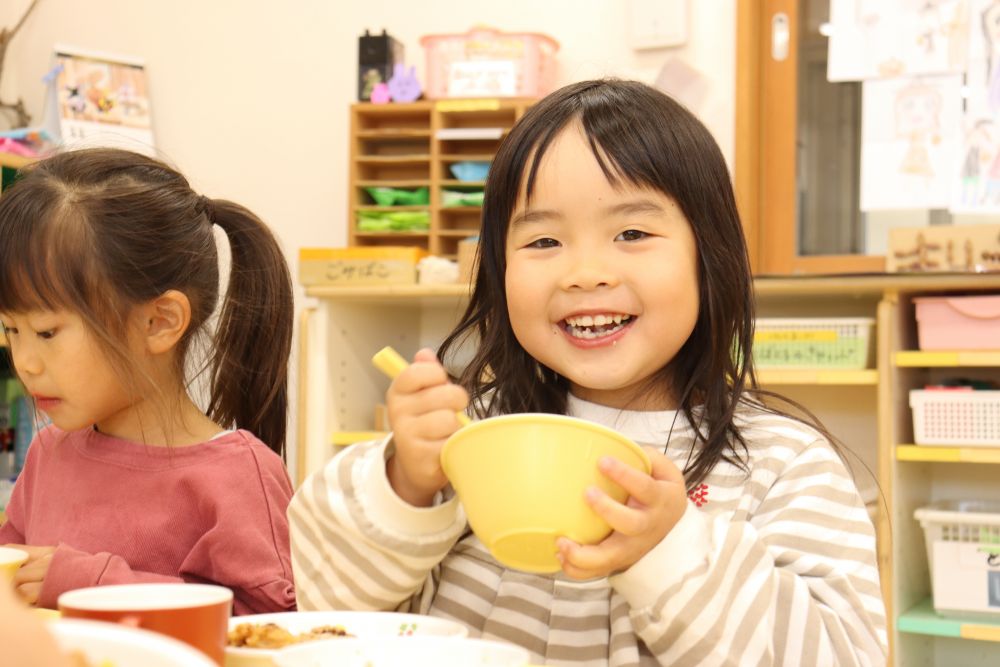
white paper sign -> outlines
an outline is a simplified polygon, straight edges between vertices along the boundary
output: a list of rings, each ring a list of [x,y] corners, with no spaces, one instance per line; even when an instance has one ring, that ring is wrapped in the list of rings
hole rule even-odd
[[[509,60],[471,60],[451,63],[449,67],[448,97],[509,97],[517,95],[517,77],[516,62]]]

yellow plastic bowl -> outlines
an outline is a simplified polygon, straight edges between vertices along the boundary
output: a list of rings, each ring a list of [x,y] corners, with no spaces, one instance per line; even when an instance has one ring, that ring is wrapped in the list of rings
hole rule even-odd
[[[29,554],[23,550],[6,547],[0,547],[0,577],[5,581],[11,581],[17,571],[29,558]]]
[[[647,473],[651,470],[649,458],[638,445],[617,432],[592,422],[561,415],[527,413],[489,418],[461,428],[448,439],[441,452],[442,467],[464,506],[472,529],[497,560],[506,566],[530,572],[551,573],[562,569],[556,558],[555,540],[561,535],[581,544],[594,544],[605,538],[612,528],[585,503],[584,494],[587,487],[596,486],[618,501],[625,502],[627,493],[597,470],[597,462],[603,456],[610,456]]]

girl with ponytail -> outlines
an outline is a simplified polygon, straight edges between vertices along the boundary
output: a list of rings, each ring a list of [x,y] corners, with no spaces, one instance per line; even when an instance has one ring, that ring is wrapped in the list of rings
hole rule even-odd
[[[31,604],[52,608],[63,591],[95,585],[176,581],[217,583],[234,590],[234,614],[294,609],[286,510],[292,491],[282,458],[286,439],[287,370],[292,332],[293,300],[289,270],[274,235],[257,216],[236,203],[199,196],[178,171],[152,158],[117,149],[87,149],[55,155],[32,166],[0,197],[0,314],[15,371],[37,410],[52,422],[33,441],[0,528],[0,544],[16,545],[31,555],[14,579],[18,593]],[[228,239],[231,269],[221,303],[216,228]],[[196,401],[195,382],[206,389],[202,408]]]

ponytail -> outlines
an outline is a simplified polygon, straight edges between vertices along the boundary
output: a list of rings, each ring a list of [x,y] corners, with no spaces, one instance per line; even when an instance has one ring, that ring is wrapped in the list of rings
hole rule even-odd
[[[229,281],[215,336],[211,364],[211,398],[207,415],[223,426],[234,425],[252,432],[278,454],[284,457],[288,404],[288,363],[291,346],[294,310],[291,279],[286,261],[277,240],[267,226],[248,209],[230,201],[201,198],[200,203],[209,219],[227,234],[231,251],[231,268]]]

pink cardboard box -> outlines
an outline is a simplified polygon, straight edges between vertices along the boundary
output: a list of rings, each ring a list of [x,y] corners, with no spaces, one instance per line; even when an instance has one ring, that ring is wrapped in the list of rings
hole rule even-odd
[[[978,295],[976,296],[932,297],[915,298],[918,340],[920,350],[1000,350],[1000,295]]]

